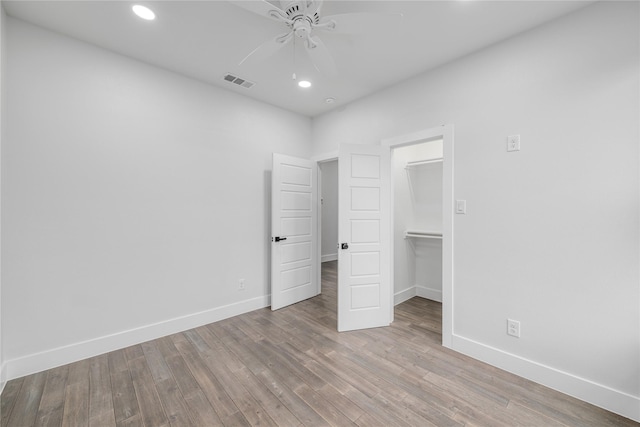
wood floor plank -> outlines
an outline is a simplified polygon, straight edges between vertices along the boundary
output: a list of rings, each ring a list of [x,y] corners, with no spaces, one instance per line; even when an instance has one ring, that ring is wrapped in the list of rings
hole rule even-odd
[[[143,424],[142,418],[140,414],[137,414],[131,417],[117,422],[117,427],[144,427],[144,422]]]
[[[336,331],[337,315],[336,261],[322,265],[322,294],[274,312],[266,308],[105,354],[40,373],[9,381],[0,397],[2,427],[61,426],[110,426],[129,427],[198,426],[207,427],[230,426],[400,426],[404,427],[425,426],[452,427],[468,426],[585,427],[640,427],[638,423],[465,356],[441,345],[442,304],[415,297],[395,307],[395,321],[389,327],[340,333]]]
[[[190,415],[190,411],[173,377],[172,377],[156,382],[156,388],[165,413],[168,419],[169,423],[172,427],[181,426],[193,426],[195,425]]]
[[[135,360],[136,359],[140,357],[143,357],[144,353],[140,344],[138,344],[125,348],[124,350],[126,357],[127,361]]]
[[[382,408],[385,412],[393,415],[404,422],[408,425],[413,426],[437,427],[435,424],[417,414],[408,408],[398,404],[399,402],[392,398],[383,394],[381,394],[374,397],[374,400],[378,406]]]
[[[160,353],[158,349],[155,341],[142,343],[142,349],[153,378],[156,383],[166,380],[172,377],[172,376],[164,358]]]
[[[207,367],[195,348],[192,346],[190,341],[177,341],[175,343],[200,388],[204,392],[219,418],[223,421],[240,411],[225,391],[225,388]]]
[[[457,411],[442,411],[442,406],[434,405],[429,398],[424,399],[420,399],[413,395],[409,395],[403,400],[402,404],[408,409],[419,415],[434,424],[440,427],[458,427],[464,425],[454,419]]]
[[[124,349],[120,349],[115,351],[110,352],[107,354],[108,358],[109,373],[125,371],[129,370],[127,362],[126,354]]]
[[[13,426],[27,426],[34,425],[36,418],[48,372],[41,372],[36,374],[30,375],[24,378],[9,419],[6,425]]]
[[[240,359],[247,362],[245,372],[238,372],[236,377],[252,385],[251,392],[254,397],[267,412],[272,419],[285,419],[292,425],[297,425],[300,421],[294,422],[295,417],[310,422],[322,423],[322,418],[314,411],[288,387],[284,383],[279,375],[274,377],[269,371],[266,365],[262,364],[254,353],[255,347],[245,347],[254,343],[250,340],[241,344],[235,341],[228,341],[229,349]],[[288,408],[296,406],[296,416],[292,417]]]
[[[111,381],[109,371],[108,355],[106,354],[91,359],[89,378],[90,388],[89,413],[89,425],[97,427],[115,426],[116,422],[113,401]]]
[[[155,385],[153,378],[144,355],[142,354],[133,359],[128,362],[137,401],[143,423],[147,426],[168,426],[169,422],[163,409]]]
[[[197,391],[191,393],[185,397],[185,401],[190,411],[191,418],[192,418],[197,426],[212,426],[210,427],[223,426],[222,422],[211,405],[209,401],[202,390],[198,389]]]
[[[300,420],[263,384],[246,367],[234,373],[239,382],[246,387],[274,421],[279,425],[293,426],[300,425]]]
[[[226,366],[225,361],[221,356],[220,352],[209,351],[205,353],[202,358],[209,369],[213,374],[221,383],[226,385],[226,392],[239,410],[243,413],[244,416],[251,425],[271,425],[275,426],[276,424],[261,405],[253,397]]]
[[[2,398],[0,404],[0,415],[1,423],[2,427],[6,427],[9,421],[9,419],[23,383],[25,376],[8,382],[5,387],[2,393]]]
[[[325,399],[307,384],[303,383],[293,391],[304,400],[308,405],[331,425],[343,426],[354,425],[351,420],[335,407],[330,400]]]
[[[296,362],[294,357],[287,353],[279,350],[280,349],[264,339],[256,343],[257,349],[262,355],[262,357],[267,357],[271,366],[283,373],[287,373],[287,377],[292,378],[295,376],[315,390],[322,387],[326,384],[324,380],[316,375],[304,366]]]
[[[354,423],[362,427],[386,427],[393,424],[388,424],[377,418],[370,413],[364,412]]]
[[[39,406],[36,418],[36,426],[58,426],[62,424],[65,396],[65,389],[69,372],[69,366],[65,365],[60,367],[52,369],[47,372],[47,376],[43,391],[43,395]]]
[[[233,427],[251,427],[251,425],[248,421],[243,415],[240,411],[224,418],[223,423],[224,426]]]
[[[89,381],[75,381],[66,385],[65,401],[62,424],[62,426],[76,427],[89,425]]]
[[[129,369],[122,371],[110,371],[111,387],[113,406],[116,423],[118,424],[124,421],[138,416],[140,412],[135,390]]]
[[[269,387],[272,393],[276,395],[288,408],[293,408],[298,419],[306,426],[324,426],[330,424],[307,403],[282,382],[280,378],[276,378],[273,372],[267,370],[261,372],[256,375],[265,386]]]
[[[188,367],[184,358],[180,355],[176,355],[166,358],[167,364],[182,394],[186,397],[201,390],[197,382]]]
[[[224,327],[216,332],[227,338],[225,344],[229,350],[247,366],[247,367],[256,377],[285,407],[295,409],[295,415],[303,425],[327,425],[326,421],[303,400],[297,395],[293,391],[290,387],[285,384],[289,379],[285,371],[284,378],[280,374],[273,371],[267,366],[269,362],[266,360],[261,360],[261,353],[257,344],[242,333],[228,328]],[[212,328],[214,332],[217,330]]]
[[[89,375],[91,359],[84,359],[69,365],[69,372],[67,381],[67,385],[78,383],[88,384],[89,380]]]
[[[383,423],[381,424],[388,426],[412,427],[406,422],[392,414],[384,410],[384,408],[376,402],[375,397],[368,397],[356,389],[352,389],[343,395],[356,404],[364,410],[364,414],[355,423],[362,426],[363,416],[367,416],[363,419],[368,419],[372,418]]]
[[[170,336],[165,336],[154,341],[156,342],[158,351],[161,353],[163,358],[167,359],[171,357],[180,356],[179,352],[175,346]]]
[[[318,395],[335,407],[351,421],[354,422],[363,414],[364,410],[357,405],[337,390],[330,384],[327,384],[318,390],[317,391]]]

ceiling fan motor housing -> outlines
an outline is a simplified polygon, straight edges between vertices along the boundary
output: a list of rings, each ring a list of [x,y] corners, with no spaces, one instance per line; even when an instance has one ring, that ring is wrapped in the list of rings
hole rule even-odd
[[[308,17],[304,16],[300,16],[293,24],[293,31],[295,35],[299,38],[305,39],[308,38],[311,32],[311,23]]]

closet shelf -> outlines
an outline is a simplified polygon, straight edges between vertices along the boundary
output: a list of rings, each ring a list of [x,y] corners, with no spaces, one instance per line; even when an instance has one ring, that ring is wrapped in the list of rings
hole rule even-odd
[[[437,163],[441,163],[443,162],[443,158],[441,156],[440,158],[436,158],[427,160],[423,160],[407,162],[405,169],[407,169],[418,166],[433,164]]]
[[[405,239],[410,238],[416,238],[437,239],[442,239],[442,233],[440,232],[433,231],[411,230],[406,230],[405,233]]]

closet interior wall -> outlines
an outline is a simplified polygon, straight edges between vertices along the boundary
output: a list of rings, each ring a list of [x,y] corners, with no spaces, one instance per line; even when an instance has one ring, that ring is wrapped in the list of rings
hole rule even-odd
[[[395,303],[397,304],[416,295],[441,302],[442,298],[442,239],[435,237],[407,237],[407,233],[442,233],[442,162],[443,150],[442,139],[394,149],[392,165],[394,192],[394,285]]]

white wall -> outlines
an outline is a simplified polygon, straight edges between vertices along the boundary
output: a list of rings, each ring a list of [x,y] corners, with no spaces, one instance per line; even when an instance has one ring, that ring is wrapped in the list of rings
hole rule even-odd
[[[322,231],[321,242],[322,261],[326,261],[337,260],[338,228],[338,161],[336,160],[321,163],[322,184],[321,182],[322,198],[322,222],[321,227]]]
[[[5,122],[4,118],[5,110],[4,105],[5,95],[5,85],[4,81],[5,77],[5,62],[4,58],[5,52],[5,43],[6,39],[5,32],[5,23],[6,15],[1,0],[0,3],[0,188],[2,175],[1,164],[2,141],[4,140]],[[2,265],[0,261],[0,393],[2,392],[6,383],[5,378],[4,362],[5,360],[4,355],[2,319]],[[0,199],[0,259],[1,261],[1,226],[2,222],[1,217],[1,196]]]
[[[380,140],[452,122],[455,128],[454,183],[455,199],[467,199],[467,215],[454,217],[453,347],[467,353],[640,421],[639,151],[639,4],[635,2],[600,2],[558,20],[315,119],[313,123],[314,153],[334,152],[341,142],[378,144]],[[506,335],[506,318],[520,320],[523,335],[518,339]],[[522,134],[522,152],[506,153],[506,136]]]
[[[399,303],[417,295],[442,302],[442,241],[433,239],[404,238],[406,230],[441,232],[443,228],[442,211],[442,189],[443,175],[442,162],[406,168],[408,162],[443,158],[443,140],[437,140],[393,149],[392,169],[394,192],[393,198],[394,222],[394,282],[395,304]]]
[[[7,136],[2,142],[2,260],[3,308],[4,340],[9,378],[183,329],[269,304],[270,171],[272,151],[302,157],[310,156],[310,119],[206,85],[12,19],[7,18]],[[238,291],[238,279],[246,279],[246,290]]]

